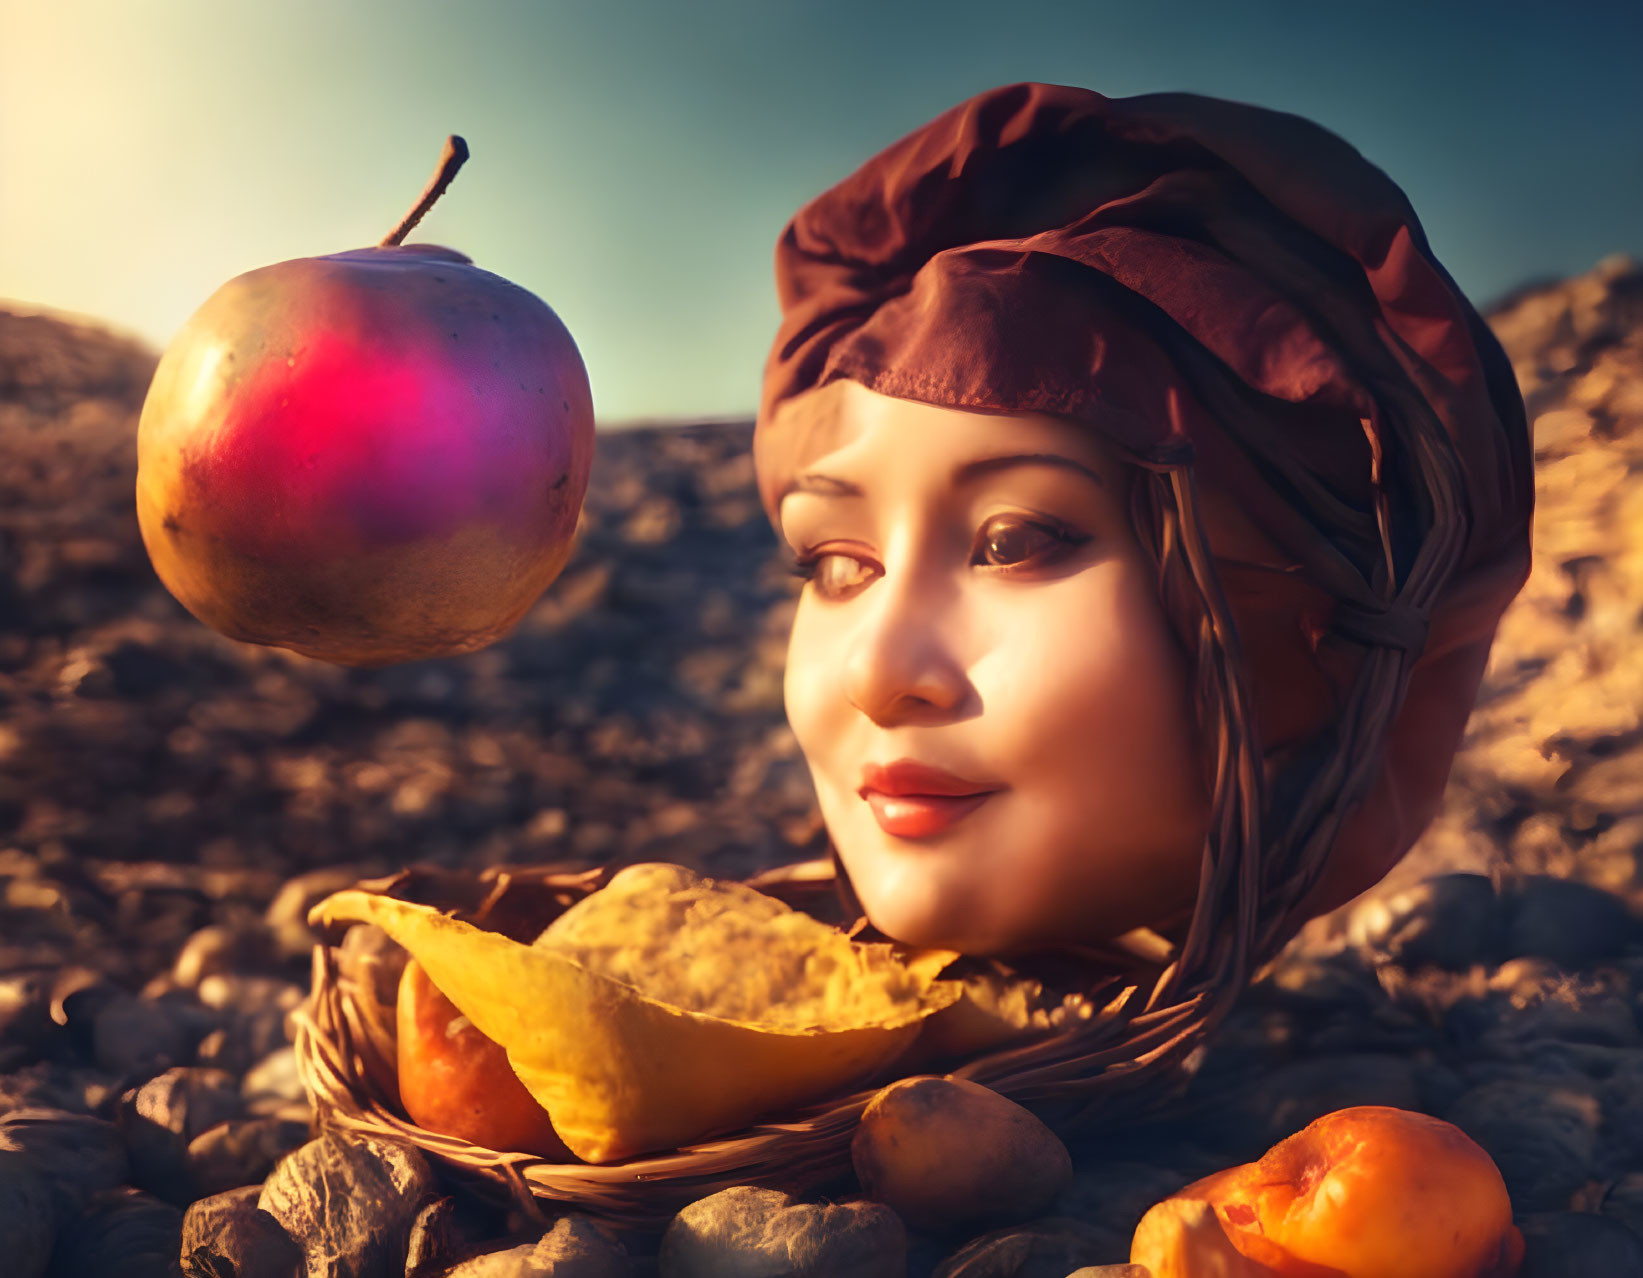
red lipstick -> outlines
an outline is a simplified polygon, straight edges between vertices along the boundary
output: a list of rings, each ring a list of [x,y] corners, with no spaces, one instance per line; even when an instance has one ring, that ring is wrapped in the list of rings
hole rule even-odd
[[[907,838],[928,837],[942,832],[983,804],[999,787],[972,781],[907,758],[885,765],[867,764],[863,771],[863,781],[857,793],[868,803],[880,827],[892,835]]]
[[[871,790],[890,795],[921,795],[960,796],[991,792],[999,787],[970,781],[938,768],[909,759],[901,759],[887,765],[867,764],[864,768],[860,790]]]

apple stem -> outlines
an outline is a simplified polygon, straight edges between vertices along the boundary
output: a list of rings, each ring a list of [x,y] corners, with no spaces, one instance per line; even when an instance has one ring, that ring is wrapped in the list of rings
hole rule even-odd
[[[469,156],[467,144],[461,136],[452,134],[446,140],[438,168],[416,203],[391,232],[380,242],[379,246],[398,246],[439,198]]]

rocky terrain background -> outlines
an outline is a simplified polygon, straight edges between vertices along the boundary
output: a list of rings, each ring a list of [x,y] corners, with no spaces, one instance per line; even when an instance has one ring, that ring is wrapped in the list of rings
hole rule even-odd
[[[578,548],[566,572],[505,641],[464,658],[358,672],[224,639],[189,617],[153,576],[133,511],[136,418],[156,354],[96,327],[0,310],[0,1230],[19,1276],[147,1273],[417,1275],[654,1273],[660,1238],[608,1235],[571,1216],[540,1244],[514,1220],[439,1198],[434,1169],[400,1150],[314,1139],[288,1045],[286,1014],[307,991],[306,905],[335,886],[419,860],[448,866],[668,860],[728,878],[813,854],[818,830],[809,778],[781,710],[781,670],[795,587],[754,496],[747,423],[601,435]],[[1488,314],[1512,360],[1535,427],[1538,503],[1532,578],[1505,618],[1440,818],[1391,878],[1359,902],[1309,926],[1223,1029],[1179,1114],[1075,1150],[1075,1179],[1041,1218],[972,1239],[894,1233],[912,1276],[1052,1278],[1122,1259],[1142,1210],[1198,1174],[1250,1159],[1318,1114],[1362,1102],[1421,1109],[1456,1122],[1496,1157],[1530,1246],[1524,1275],[1643,1273],[1643,642],[1643,268],[1615,257],[1582,277],[1523,289]],[[842,1225],[778,1223],[809,1238],[805,1273],[845,1273]],[[681,1226],[711,1248],[718,1213],[775,1209],[705,1200]],[[463,1251],[513,1249],[458,1265]]]

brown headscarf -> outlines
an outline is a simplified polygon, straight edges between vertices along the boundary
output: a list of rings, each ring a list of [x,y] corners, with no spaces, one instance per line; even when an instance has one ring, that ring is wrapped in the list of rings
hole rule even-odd
[[[1083,89],[1027,82],[988,91],[936,117],[801,209],[781,236],[775,262],[783,319],[767,365],[754,445],[761,496],[772,522],[781,482],[829,446],[824,425],[782,407],[795,395],[844,377],[891,396],[982,412],[1066,414],[1103,433],[1137,469],[1131,511],[1158,564],[1160,593],[1183,648],[1196,659],[1216,811],[1194,917],[1170,983],[1200,984],[1207,974],[1237,986],[1305,921],[1370,887],[1404,854],[1436,813],[1500,616],[1529,574],[1533,455],[1521,396],[1501,347],[1433,254],[1402,191],[1342,139],[1301,117],[1178,92],[1113,100]]]

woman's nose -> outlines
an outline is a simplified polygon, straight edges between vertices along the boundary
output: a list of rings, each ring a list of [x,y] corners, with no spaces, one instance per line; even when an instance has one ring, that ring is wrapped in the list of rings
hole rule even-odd
[[[931,717],[949,717],[962,706],[969,687],[968,677],[953,652],[941,611],[926,597],[884,581],[879,582],[879,595],[848,640],[844,669],[847,697],[853,706],[881,726]]]

